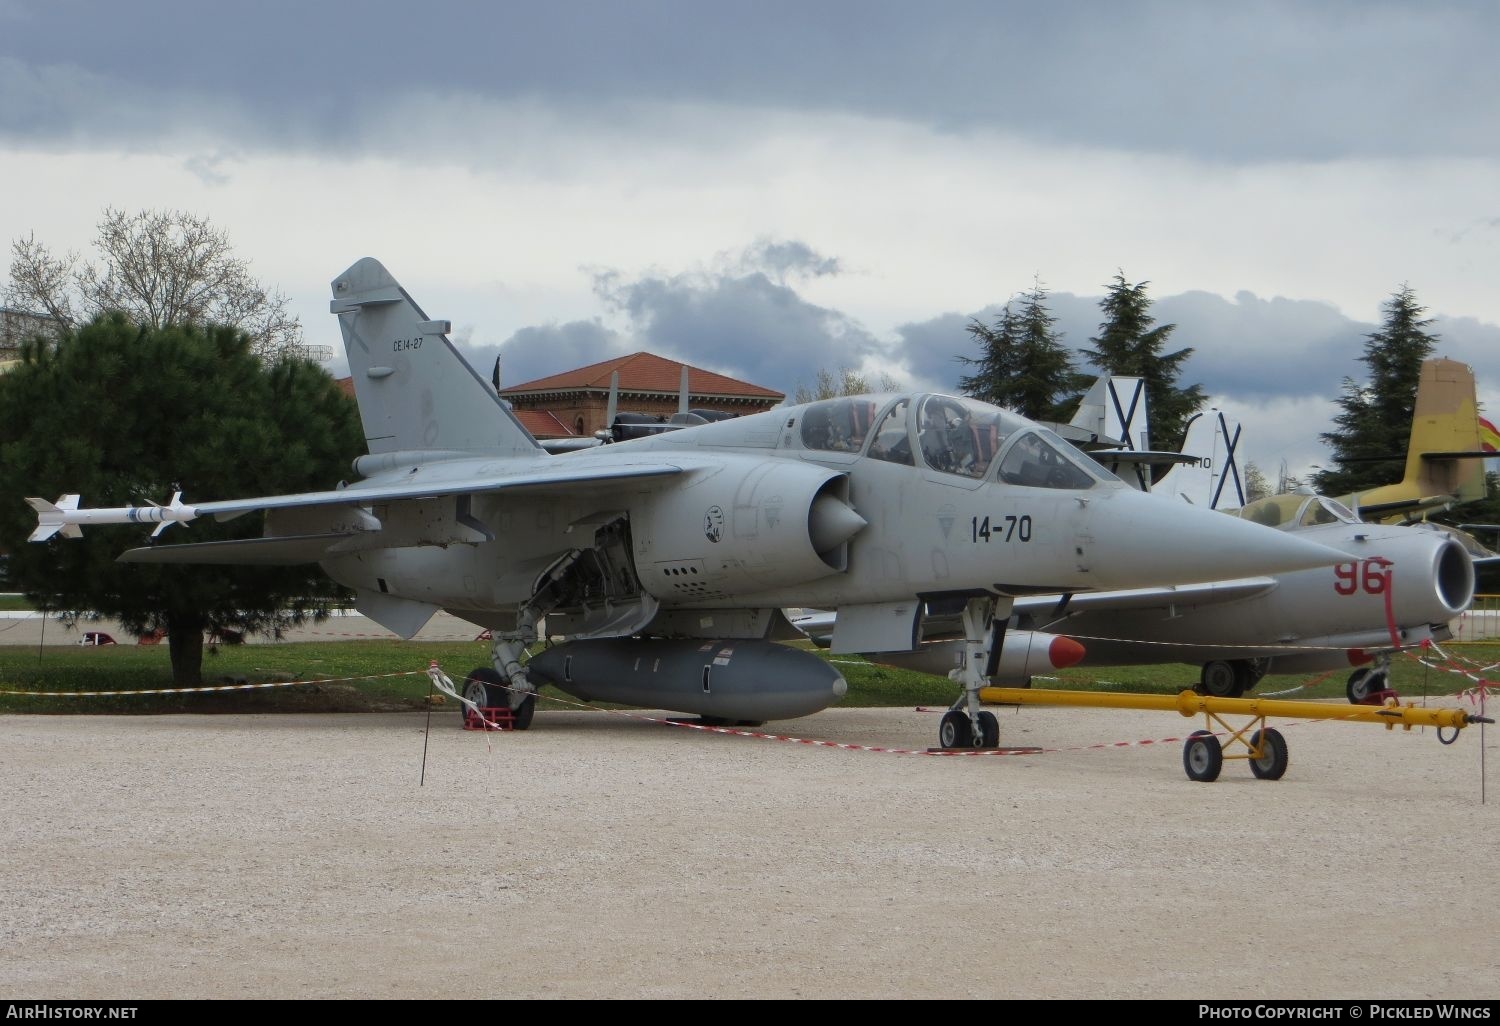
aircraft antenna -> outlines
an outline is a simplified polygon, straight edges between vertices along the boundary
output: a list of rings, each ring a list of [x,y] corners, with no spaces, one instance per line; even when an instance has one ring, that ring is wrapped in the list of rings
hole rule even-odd
[[[316,362],[326,363],[332,359],[333,351],[332,346],[320,344],[301,344],[294,347],[292,351],[297,355]]]
[[[612,427],[617,413],[619,385],[619,371],[612,372],[605,419],[607,429]]]

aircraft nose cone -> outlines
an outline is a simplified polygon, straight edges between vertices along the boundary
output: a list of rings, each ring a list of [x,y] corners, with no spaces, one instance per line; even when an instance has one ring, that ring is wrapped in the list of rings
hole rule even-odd
[[[1058,636],[1053,639],[1048,649],[1048,657],[1052,667],[1057,670],[1070,667],[1078,663],[1084,658],[1086,651],[1083,645],[1069,637]]]
[[[1100,582],[1095,587],[1118,588],[1197,583],[1276,574],[1348,562],[1348,553],[1289,533],[1163,496],[1123,489],[1092,505],[1088,539],[1078,546],[1090,572]]]
[[[848,539],[868,525],[867,521],[842,501],[831,495],[824,494],[819,496],[814,503],[809,516],[809,534],[815,551],[821,554],[827,552]]]

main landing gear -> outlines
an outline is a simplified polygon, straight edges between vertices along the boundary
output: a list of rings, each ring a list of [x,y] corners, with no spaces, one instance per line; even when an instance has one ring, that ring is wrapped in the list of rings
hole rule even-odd
[[[526,730],[531,726],[537,700],[536,689],[519,660],[525,651],[527,635],[534,639],[534,628],[529,632],[518,632],[515,636],[505,637],[492,635],[492,667],[479,667],[467,674],[463,686],[463,697],[482,709],[510,709],[512,730]]]
[[[1236,698],[1253,689],[1264,675],[1265,669],[1263,660],[1241,659],[1213,661],[1203,664],[1200,674],[1200,682],[1196,689],[1199,694],[1222,698]]]

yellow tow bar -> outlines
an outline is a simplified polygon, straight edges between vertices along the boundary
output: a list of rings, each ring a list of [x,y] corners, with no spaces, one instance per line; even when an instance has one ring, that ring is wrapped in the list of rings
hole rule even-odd
[[[1257,779],[1277,779],[1284,775],[1288,764],[1288,745],[1280,732],[1265,725],[1268,716],[1381,723],[1390,731],[1400,724],[1406,731],[1417,725],[1437,727],[1440,742],[1451,745],[1460,729],[1474,723],[1490,723],[1495,721],[1457,709],[1400,705],[1393,700],[1379,706],[1263,699],[1205,697],[1187,689],[1174,696],[1128,693],[985,687],[978,692],[981,703],[1004,705],[1042,705],[1150,709],[1177,712],[1187,718],[1203,713],[1210,728],[1217,723],[1228,736],[1222,743],[1213,730],[1199,730],[1190,735],[1184,746],[1184,768],[1190,779],[1207,782],[1217,779],[1225,759],[1246,759]],[[1227,715],[1249,716],[1251,721],[1238,729],[1223,719]],[[1442,734],[1445,729],[1453,732],[1448,738]]]

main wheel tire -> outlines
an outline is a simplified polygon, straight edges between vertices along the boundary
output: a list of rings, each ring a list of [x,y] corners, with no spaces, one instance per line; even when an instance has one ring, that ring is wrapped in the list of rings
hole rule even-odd
[[[999,735],[998,721],[995,714],[986,710],[980,712],[978,716],[981,732],[979,747],[992,749],[998,747]]]
[[[973,732],[968,713],[957,710],[949,710],[941,719],[939,733],[939,744],[941,748],[948,749],[973,747]]]
[[[1351,704],[1365,704],[1372,695],[1386,688],[1388,678],[1387,671],[1364,668],[1352,672],[1346,686],[1346,696]]]
[[[500,674],[491,667],[480,667],[470,672],[465,679],[462,696],[481,708],[509,707],[508,693]]]
[[[1217,738],[1208,730],[1199,730],[1190,735],[1184,746],[1183,759],[1185,771],[1190,779],[1201,782],[1211,782],[1217,779],[1222,768],[1223,758],[1222,747]]]
[[[1208,696],[1226,698],[1236,697],[1243,692],[1244,679],[1232,661],[1220,660],[1204,663],[1200,675],[1200,690]]]
[[[535,712],[537,697],[535,693],[528,693],[518,708],[514,709],[512,724],[514,730],[527,730],[531,725]]]
[[[1266,728],[1262,730],[1257,730],[1251,739],[1252,751],[1258,748],[1262,750],[1262,755],[1258,758],[1253,757],[1249,760],[1252,772],[1258,779],[1275,780],[1280,779],[1286,772],[1289,760],[1288,746],[1282,734],[1274,728]]]

